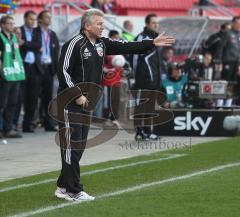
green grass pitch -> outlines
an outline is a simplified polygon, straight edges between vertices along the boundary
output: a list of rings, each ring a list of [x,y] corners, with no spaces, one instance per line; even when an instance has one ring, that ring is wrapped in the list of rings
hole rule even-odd
[[[0,216],[19,216],[74,217],[78,216],[85,217],[93,217],[97,216],[102,217],[147,217],[240,217],[240,137],[235,138],[193,146],[189,148],[176,149],[122,160],[113,161],[82,167],[81,172],[86,174],[81,179],[86,192],[97,197],[95,201],[79,203],[74,203],[59,199],[54,197],[55,185],[55,180],[58,174],[58,171],[4,182],[0,182]],[[23,184],[29,184],[43,181],[47,179],[46,183],[23,187]],[[210,169],[222,166],[221,169]],[[10,189],[16,185],[18,189]]]

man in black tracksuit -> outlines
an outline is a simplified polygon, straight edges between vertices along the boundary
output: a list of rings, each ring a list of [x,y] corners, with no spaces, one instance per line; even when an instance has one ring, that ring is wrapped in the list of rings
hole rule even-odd
[[[238,96],[240,92],[240,16],[236,17],[234,17],[232,21],[232,29],[225,34],[222,38],[222,43],[220,43],[217,49],[215,59],[216,64],[222,65],[223,69],[222,74],[222,79],[229,81],[237,81],[238,83]]]
[[[139,42],[130,42],[114,41],[110,39],[101,37],[102,31],[104,30],[103,23],[103,13],[96,9],[90,9],[85,12],[81,19],[81,32],[63,45],[60,57],[58,74],[59,82],[59,92],[65,91],[79,83],[91,82],[94,84],[99,84],[102,78],[104,59],[105,55],[110,55],[134,53],[143,53],[155,46],[170,46],[175,40],[171,37],[160,35],[154,40],[147,40]],[[69,112],[73,112],[90,115],[91,114],[87,111],[88,103],[91,103],[88,93],[78,88],[80,97],[75,98],[68,106],[64,108],[64,119],[65,123],[60,125],[66,128],[65,134],[66,141],[70,142],[66,149],[62,148],[61,147],[62,167],[61,173],[57,182],[57,189],[55,192],[55,196],[71,201],[90,200],[94,200],[94,198],[83,191],[83,187],[80,183],[80,172],[79,163],[85,146],[88,133],[89,125],[69,123],[68,118]],[[81,149],[71,149],[72,141],[84,141],[82,144]],[[71,135],[69,130],[72,126],[73,131]],[[61,143],[65,143],[60,139],[60,146],[63,147]]]
[[[140,91],[136,97],[136,101],[138,105],[141,102],[143,98],[149,98],[148,93],[153,97],[151,92],[145,90],[160,90],[160,79],[161,81],[160,72],[160,49],[156,47],[153,47],[146,52],[146,53],[138,55],[138,54],[133,55],[133,68],[135,72],[135,88]],[[141,41],[144,39],[155,39],[158,35],[157,31],[158,23],[156,14],[150,14],[146,16],[145,21],[146,27],[145,25],[144,31],[139,34],[135,39],[135,41]],[[142,121],[137,118],[135,118],[134,124],[136,132],[135,140],[145,140],[152,139],[154,140],[158,138],[152,131],[151,127],[146,122],[148,121]],[[155,105],[155,100],[151,100],[143,106],[144,113],[151,113],[151,112]],[[138,109],[136,106],[135,112],[136,114]]]

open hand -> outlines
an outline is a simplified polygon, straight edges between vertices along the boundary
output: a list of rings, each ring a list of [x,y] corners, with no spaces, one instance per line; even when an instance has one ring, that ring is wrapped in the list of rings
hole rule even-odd
[[[165,35],[165,33],[162,33],[158,35],[153,41],[154,45],[157,46],[171,46],[175,43],[175,39],[171,36]]]

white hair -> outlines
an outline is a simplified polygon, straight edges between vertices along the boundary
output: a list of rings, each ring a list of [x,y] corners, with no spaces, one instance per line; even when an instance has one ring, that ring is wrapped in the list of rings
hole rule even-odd
[[[85,29],[84,28],[86,24],[91,24],[92,22],[92,17],[94,16],[98,16],[103,17],[104,15],[104,14],[101,10],[97,9],[88,9],[87,11],[86,9],[86,13],[85,11],[81,19],[81,29]]]

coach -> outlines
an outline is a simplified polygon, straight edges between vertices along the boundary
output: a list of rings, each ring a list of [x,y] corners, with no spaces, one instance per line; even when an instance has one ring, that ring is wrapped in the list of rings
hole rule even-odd
[[[153,40],[144,40],[140,42],[131,42],[115,41],[101,36],[104,29],[104,24],[103,19],[104,15],[100,10],[94,9],[88,9],[83,15],[81,19],[81,28],[80,33],[64,44],[62,48],[59,63],[58,77],[59,81],[59,92],[72,87],[81,82],[91,82],[97,84],[99,84],[102,78],[103,66],[105,55],[111,55],[137,53],[144,53],[155,46],[171,46],[175,41],[172,37],[166,36],[161,34]],[[80,172],[79,163],[84,149],[78,150],[74,150],[68,147],[66,151],[61,147],[62,166],[62,170],[57,182],[57,190],[54,192],[57,197],[72,201],[89,200],[94,200],[94,197],[91,196],[84,192],[83,187],[80,183]],[[75,112],[82,113],[86,112],[84,108],[88,107],[88,99],[86,94],[82,91],[82,95],[67,106],[64,110],[66,117],[65,127],[74,129],[71,135],[69,130],[65,134],[67,138],[73,141],[86,140],[88,134],[89,126],[72,124],[68,122],[67,114],[70,112]]]

